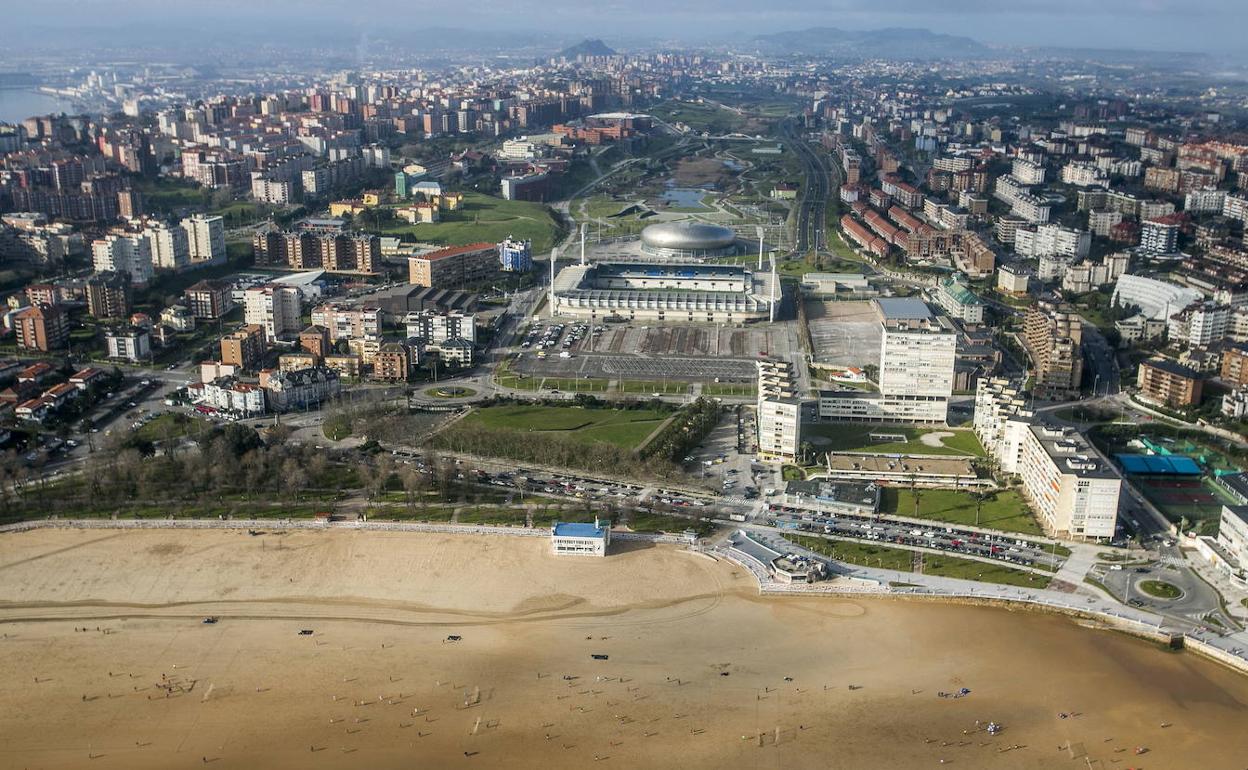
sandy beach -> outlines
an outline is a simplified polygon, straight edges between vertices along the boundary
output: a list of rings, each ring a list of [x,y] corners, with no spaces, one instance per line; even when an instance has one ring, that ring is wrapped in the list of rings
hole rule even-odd
[[[37,530],[0,539],[0,768],[241,768],[456,767],[911,768],[949,766],[960,768],[1242,768],[1248,755],[1248,679],[1212,663],[1063,618],[1006,610],[886,599],[762,598],[752,577],[741,568],[667,546],[627,545],[607,559],[554,557],[545,539],[338,531],[251,535],[244,531]]]

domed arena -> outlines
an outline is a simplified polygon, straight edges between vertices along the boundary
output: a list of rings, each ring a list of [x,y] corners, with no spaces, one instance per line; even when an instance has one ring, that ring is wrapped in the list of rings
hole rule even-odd
[[[735,255],[738,251],[736,235],[730,228],[707,223],[685,220],[674,222],[658,223],[645,228],[641,234],[642,252],[655,257],[685,259],[701,259]]]

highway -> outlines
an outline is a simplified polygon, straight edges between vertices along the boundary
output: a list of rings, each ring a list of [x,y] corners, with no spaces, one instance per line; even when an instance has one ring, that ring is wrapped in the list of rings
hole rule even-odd
[[[806,180],[800,191],[798,203],[794,254],[803,255],[826,244],[825,223],[825,213],[830,191],[830,172],[826,164],[826,158],[813,150],[799,133],[792,119],[786,119],[779,124],[783,140],[802,164]]]

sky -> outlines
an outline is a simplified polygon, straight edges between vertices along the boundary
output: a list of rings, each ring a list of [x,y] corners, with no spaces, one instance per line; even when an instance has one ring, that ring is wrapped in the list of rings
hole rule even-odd
[[[1248,0],[763,0],[474,0],[470,3],[416,3],[411,0],[219,0],[189,2],[183,0],[0,0],[0,40],[11,45],[30,44],[48,30],[77,29],[105,38],[107,30],[205,29],[218,24],[224,37],[232,29],[263,30],[278,38],[286,31],[331,22],[340,30],[349,25],[356,32],[407,32],[418,45],[420,30],[435,27],[533,32],[547,30],[563,35],[655,40],[692,43],[747,39],[756,34],[820,26],[862,29],[889,27],[922,27],[937,32],[969,36],[988,44],[1231,52],[1242,51],[1248,19]]]

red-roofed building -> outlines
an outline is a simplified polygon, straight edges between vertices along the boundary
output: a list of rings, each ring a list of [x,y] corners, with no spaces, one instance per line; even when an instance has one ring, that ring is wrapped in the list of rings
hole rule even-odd
[[[491,278],[500,268],[497,244],[482,242],[468,245],[452,247],[409,258],[409,283],[419,286],[434,288],[453,288]]]
[[[68,382],[81,390],[85,390],[96,383],[100,382],[106,377],[106,373],[102,370],[89,367],[75,373],[70,377]]]

